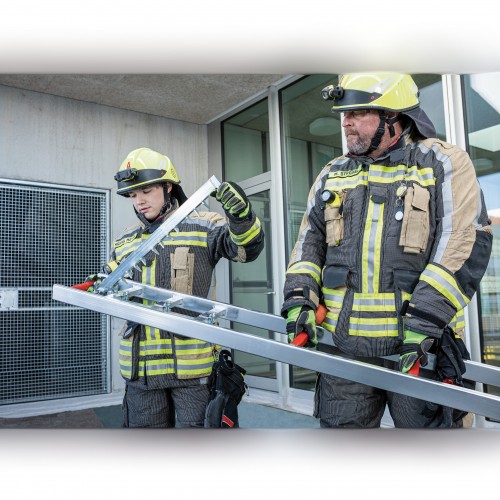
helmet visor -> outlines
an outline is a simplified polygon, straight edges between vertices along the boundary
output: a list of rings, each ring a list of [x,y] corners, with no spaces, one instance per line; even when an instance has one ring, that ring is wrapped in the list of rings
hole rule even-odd
[[[144,169],[138,170],[134,168],[119,171],[114,177],[118,184],[118,193],[122,194],[145,185],[151,184],[151,183],[163,181],[162,177],[166,175],[166,170],[150,169]]]
[[[337,93],[333,92],[330,93],[331,97],[330,97],[334,102],[332,110],[335,111],[346,111],[353,108],[357,108],[364,106],[372,107],[374,102],[383,95],[379,93],[372,93],[358,90],[344,89],[337,87]]]

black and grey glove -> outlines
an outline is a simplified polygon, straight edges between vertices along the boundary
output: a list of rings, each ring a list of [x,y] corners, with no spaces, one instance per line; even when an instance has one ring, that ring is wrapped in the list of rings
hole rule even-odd
[[[466,366],[463,360],[470,360],[470,355],[462,339],[454,334],[450,327],[446,327],[439,341],[437,352],[436,372],[439,380],[459,385],[464,385],[462,376],[466,371]]]
[[[221,183],[214,195],[217,201],[221,203],[226,215],[233,218],[242,219],[248,216],[251,209],[251,205],[247,197],[242,188],[233,182],[226,181]]]
[[[304,346],[307,347],[315,347],[318,342],[317,337],[315,313],[311,307],[304,305],[302,306],[295,306],[290,308],[287,312],[286,329],[288,336],[288,342],[292,343],[297,335],[301,333],[306,333],[308,338]]]
[[[399,370],[404,373],[408,373],[417,374],[420,366],[426,366],[428,362],[427,354],[434,342],[434,339],[422,334],[417,333],[410,330],[405,330],[405,337],[402,345],[399,349],[400,358],[399,361]]]

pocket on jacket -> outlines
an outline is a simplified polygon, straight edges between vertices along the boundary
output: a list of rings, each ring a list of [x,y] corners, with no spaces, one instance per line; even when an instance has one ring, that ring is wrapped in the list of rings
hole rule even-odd
[[[342,240],[344,236],[344,221],[342,216],[340,212],[340,207],[327,206],[324,211],[325,215],[326,231],[326,242],[328,246],[338,246]]]
[[[399,245],[404,247],[404,253],[419,254],[426,250],[429,237],[429,211],[430,195],[429,191],[416,184],[409,188],[404,200],[404,213],[402,223]]]
[[[335,197],[333,201],[325,205],[324,213],[326,230],[326,242],[328,246],[338,246],[344,237],[344,228],[343,205],[346,194],[344,190],[340,192],[335,192]]]
[[[322,277],[322,281],[323,287],[333,289],[347,284],[347,279],[349,272],[349,268],[344,266],[328,265],[323,270]]]

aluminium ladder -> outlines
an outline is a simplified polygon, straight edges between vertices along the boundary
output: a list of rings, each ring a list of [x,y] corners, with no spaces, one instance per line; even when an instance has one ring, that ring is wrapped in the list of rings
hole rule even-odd
[[[106,277],[93,293],[61,285],[53,285],[53,299],[69,304],[171,332],[315,371],[343,378],[375,387],[500,420],[500,397],[482,392],[407,374],[394,370],[310,349],[305,349],[286,343],[260,337],[217,325],[219,320],[249,325],[286,335],[286,321],[280,316],[259,312],[216,301],[137,283],[125,278],[132,267],[136,267],[146,255],[176,230],[176,226],[208,198],[221,183],[213,176],[181,206],[148,238],[141,243],[137,249],[126,257],[113,272]],[[478,382],[500,387],[500,368],[466,360],[466,372],[462,377]],[[320,328],[320,342],[333,346],[331,333]],[[187,316],[175,311],[176,307],[197,313],[197,317]]]

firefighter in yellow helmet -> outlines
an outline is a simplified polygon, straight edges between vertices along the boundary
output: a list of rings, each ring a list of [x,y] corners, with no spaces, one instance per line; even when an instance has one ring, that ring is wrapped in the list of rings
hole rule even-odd
[[[321,302],[327,307],[327,314],[322,326],[331,333],[335,346],[332,353],[415,374],[427,364],[429,352],[436,355],[435,379],[463,385],[464,360],[469,356],[462,340],[465,324],[464,309],[474,294],[487,267],[492,245],[492,231],[473,164],[465,151],[436,137],[434,126],[420,106],[419,91],[410,75],[395,73],[360,73],[342,75],[337,85],[331,85],[322,90],[322,97],[333,102],[332,111],[343,113],[343,126],[348,152],[325,165],[312,186],[299,235],[287,268],[282,314],[286,319],[290,342],[303,330],[308,334],[307,347],[327,348],[317,343],[315,312]],[[319,374],[315,394],[315,413],[322,427],[379,427],[387,404],[396,427],[459,427],[463,425],[463,412],[324,374]],[[384,357],[399,355],[397,363]]]
[[[209,392],[207,384],[214,360],[214,348],[212,344],[142,325],[126,323],[122,333],[120,348],[120,369],[127,385],[123,403],[123,427],[172,427],[176,425],[180,427],[203,427]],[[215,265],[222,258],[242,263],[254,261],[263,249],[264,235],[261,224],[243,190],[234,182],[222,182],[214,196],[222,205],[227,217],[209,211],[189,215],[163,242],[163,248],[157,248],[145,257],[146,264],[140,270],[133,268],[132,280],[146,284],[202,297],[208,294]],[[137,225],[127,229],[114,241],[111,260],[105,267],[106,272],[110,272],[186,200],[177,172],[167,156],[147,148],[140,148],[128,153],[115,176],[118,194],[130,198],[139,221]],[[175,311],[193,315],[188,311]]]

